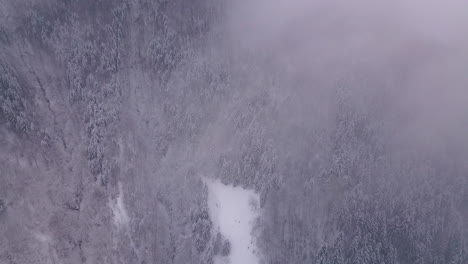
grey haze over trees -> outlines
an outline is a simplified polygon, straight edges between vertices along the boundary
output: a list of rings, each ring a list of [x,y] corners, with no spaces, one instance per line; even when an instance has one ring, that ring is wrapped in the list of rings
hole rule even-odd
[[[468,66],[468,20],[465,1],[393,1],[389,4],[371,1],[235,0],[0,0],[0,263],[213,263],[214,256],[230,255],[232,243],[213,228],[207,204],[208,190],[202,179],[206,177],[258,192],[262,213],[254,228],[261,263],[376,264],[440,263],[461,264],[468,263]]]

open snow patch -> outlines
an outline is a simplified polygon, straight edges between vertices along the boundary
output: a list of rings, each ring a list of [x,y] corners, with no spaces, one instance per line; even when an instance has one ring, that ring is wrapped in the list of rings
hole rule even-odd
[[[226,263],[235,264],[255,264],[259,263],[258,257],[256,251],[255,238],[252,236],[253,226],[259,214],[259,195],[253,191],[244,189],[241,187],[235,187],[222,184],[220,181],[215,181],[205,180],[209,190],[208,199],[208,203],[210,216],[213,222],[214,229],[222,234],[231,244],[230,254],[227,256],[216,256],[214,260],[215,264],[222,264]]]
[[[123,227],[127,225],[129,221],[129,219],[127,211],[124,204],[123,197],[123,192],[121,183],[119,181],[118,185],[119,189],[119,193],[115,200],[112,200],[110,206],[111,207],[114,219],[114,222],[117,227]]]

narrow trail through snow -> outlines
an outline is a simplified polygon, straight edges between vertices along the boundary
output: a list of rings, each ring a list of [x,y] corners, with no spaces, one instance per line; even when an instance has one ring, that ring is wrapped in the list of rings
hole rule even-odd
[[[222,264],[226,263],[235,264],[255,264],[259,263],[258,257],[256,253],[257,251],[252,233],[253,226],[255,221],[258,216],[259,196],[254,191],[246,190],[241,187],[235,187],[222,184],[220,181],[211,181],[207,180],[206,183],[209,189],[208,204],[211,218],[213,222],[215,231],[219,231],[231,244],[230,254],[227,257],[215,256],[215,264]]]

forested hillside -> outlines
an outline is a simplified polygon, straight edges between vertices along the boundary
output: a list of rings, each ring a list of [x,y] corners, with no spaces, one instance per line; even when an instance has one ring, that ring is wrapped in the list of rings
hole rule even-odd
[[[394,4],[377,5],[361,0],[354,5],[339,1],[215,0],[0,0],[0,264],[117,263],[213,263],[215,256],[229,253],[220,249],[221,235],[214,229],[208,208],[208,189],[203,179],[216,179],[225,184],[251,190],[259,195],[261,214],[255,224],[254,233],[261,263],[358,264],[463,264],[468,263],[468,44],[468,21],[460,12],[462,5],[439,4],[422,9]]]

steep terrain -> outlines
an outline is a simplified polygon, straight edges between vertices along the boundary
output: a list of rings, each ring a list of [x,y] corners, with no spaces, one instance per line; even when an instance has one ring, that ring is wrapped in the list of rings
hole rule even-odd
[[[252,230],[260,263],[374,264],[446,263],[461,264],[468,263],[468,102],[466,64],[468,57],[468,26],[456,3],[422,8],[395,4],[376,5],[364,0],[352,5],[337,1],[307,1],[141,0],[0,0],[0,263],[104,263],[208,263],[232,257],[229,236],[217,231],[209,205],[209,187],[206,180],[258,195],[260,214]]]

